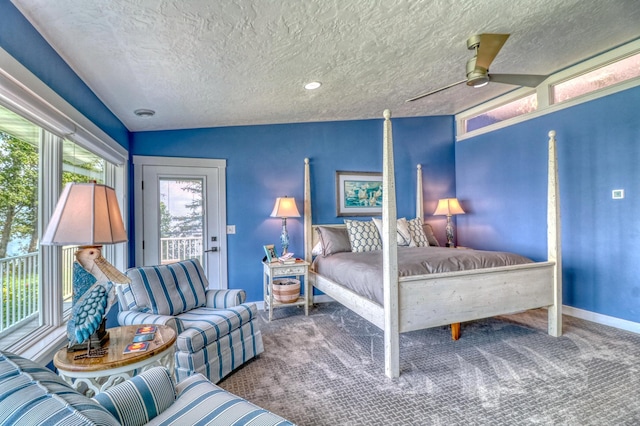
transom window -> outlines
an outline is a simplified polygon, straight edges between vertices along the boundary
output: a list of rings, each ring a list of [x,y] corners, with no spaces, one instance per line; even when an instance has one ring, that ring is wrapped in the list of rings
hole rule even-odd
[[[635,86],[640,84],[640,41],[635,41],[552,75],[532,92],[532,88],[520,88],[491,101],[456,115],[457,133],[458,140],[503,127],[560,109]]]
[[[640,76],[640,53],[631,56],[580,75],[552,86],[553,96],[553,103],[558,103],[620,83]]]
[[[520,98],[475,116],[466,120],[466,131],[468,132],[521,115],[535,111],[537,108],[537,98],[536,93]]]

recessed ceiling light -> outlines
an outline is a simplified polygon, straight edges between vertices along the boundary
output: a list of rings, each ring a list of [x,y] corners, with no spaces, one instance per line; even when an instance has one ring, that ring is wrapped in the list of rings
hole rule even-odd
[[[148,109],[138,109],[134,111],[134,114],[141,117],[150,117],[154,115],[155,113],[155,111]]]
[[[304,88],[308,90],[313,90],[319,88],[322,84],[322,83],[317,81],[313,81],[306,84],[305,84]]]

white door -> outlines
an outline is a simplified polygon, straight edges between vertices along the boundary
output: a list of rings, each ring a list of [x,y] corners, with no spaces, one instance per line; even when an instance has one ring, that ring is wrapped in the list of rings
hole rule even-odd
[[[136,265],[154,265],[165,264],[187,259],[198,259],[203,266],[211,288],[227,288],[226,247],[225,160],[214,160],[134,156],[136,220]]]

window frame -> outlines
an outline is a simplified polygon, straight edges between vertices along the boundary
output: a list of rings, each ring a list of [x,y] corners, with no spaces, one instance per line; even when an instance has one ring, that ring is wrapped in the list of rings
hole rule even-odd
[[[105,183],[116,190],[125,225],[129,214],[127,189],[128,163],[128,151],[40,80],[4,50],[0,48],[0,105],[9,109],[40,127],[39,202],[38,220],[39,236],[43,233],[54,210],[62,188],[62,147],[64,138],[70,140],[106,160]],[[8,350],[41,363],[47,363],[51,361],[55,352],[65,345],[67,341],[62,295],[62,246],[40,246],[39,265],[40,276],[39,327],[7,347]],[[128,254],[128,244],[123,243],[105,247],[105,255],[111,255],[114,266],[121,270],[126,269]]]

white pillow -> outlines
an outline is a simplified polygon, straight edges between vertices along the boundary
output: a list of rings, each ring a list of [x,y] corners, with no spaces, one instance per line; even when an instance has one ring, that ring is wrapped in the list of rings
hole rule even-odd
[[[312,251],[312,255],[314,256],[318,256],[322,254],[323,252],[322,248],[322,244],[320,241],[313,247]]]
[[[408,224],[406,218],[398,218],[397,221],[397,246],[404,246],[415,247],[416,244],[411,235]],[[371,218],[376,227],[382,239],[382,220],[377,218]]]

